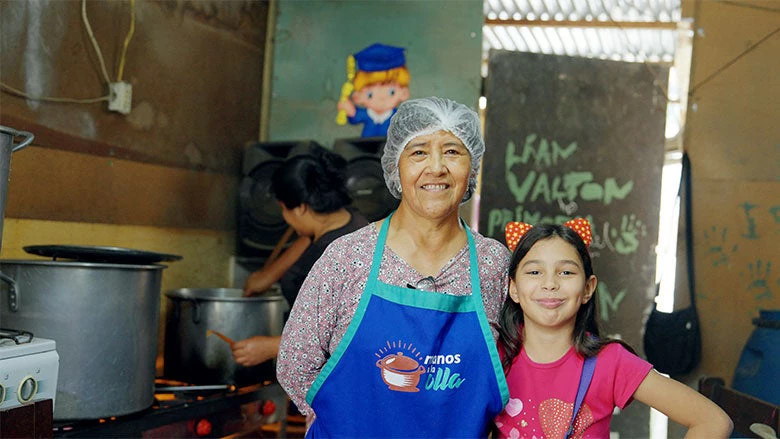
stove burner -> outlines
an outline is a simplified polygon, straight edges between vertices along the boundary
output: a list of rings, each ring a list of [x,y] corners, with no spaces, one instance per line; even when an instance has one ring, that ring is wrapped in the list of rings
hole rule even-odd
[[[123,416],[92,420],[54,421],[53,437],[142,437],[146,438],[195,437],[260,437],[263,427],[276,422],[286,429],[287,397],[279,383],[268,382],[237,388],[231,385],[199,386],[157,379],[154,402],[151,407],[140,412]]]
[[[17,345],[31,342],[33,338],[33,334],[29,331],[0,328],[0,341],[5,340],[13,340]]]

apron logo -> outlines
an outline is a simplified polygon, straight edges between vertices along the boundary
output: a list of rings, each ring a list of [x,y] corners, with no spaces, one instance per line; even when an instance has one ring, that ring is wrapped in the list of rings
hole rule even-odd
[[[442,367],[442,365],[461,364],[461,354],[455,354],[453,355],[428,355],[425,359],[425,364],[430,365],[428,368],[429,375],[427,377],[425,385],[426,390],[438,390],[457,389],[465,380],[465,378],[460,378],[460,373],[452,373],[450,367],[446,366]]]
[[[400,341],[392,343],[387,342],[387,347],[383,346],[375,355],[380,358],[375,363],[382,379],[390,390],[402,392],[420,392],[419,386],[421,375],[428,372],[425,386],[425,390],[439,390],[458,389],[465,379],[460,377],[460,373],[452,373],[448,365],[461,363],[461,355],[429,355],[425,356],[409,343],[404,343]]]

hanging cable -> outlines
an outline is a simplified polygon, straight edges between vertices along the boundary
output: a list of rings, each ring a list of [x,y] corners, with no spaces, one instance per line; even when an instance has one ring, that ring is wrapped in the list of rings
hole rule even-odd
[[[31,100],[49,102],[68,103],[87,104],[105,101],[110,101],[111,96],[109,95],[96,98],[67,98],[31,95],[0,81],[0,89],[10,94]],[[104,79],[107,85],[111,83],[99,45],[95,38],[87,17],[86,10],[86,0],[82,0],[82,19],[89,37],[96,52]],[[135,0],[130,0],[131,16],[130,28],[124,42],[117,75],[117,82],[122,80],[127,48],[133,36],[135,28]]]
[[[757,42],[749,47],[731,60],[691,88],[689,92],[689,96],[693,96],[693,93],[706,83],[713,79],[744,56],[755,49],[770,38],[780,30],[780,26],[762,38]]]
[[[133,36],[135,28],[135,0],[130,0],[131,17],[130,26],[128,32],[124,41],[120,60],[118,69],[117,78],[117,82],[121,82],[123,78],[123,73],[128,45]]]
[[[110,100],[110,96],[105,96],[97,98],[84,98],[86,99],[70,98],[47,97],[41,96],[34,96],[0,82],[0,88],[10,94],[32,100],[40,101],[84,104],[93,103]]]
[[[82,0],[82,18],[87,31],[89,37],[92,43],[97,55],[103,76],[105,81],[108,86],[111,82],[106,69],[105,64],[98,42],[95,38],[87,17],[86,8],[86,0]]]
[[[624,40],[626,45],[629,49],[635,55],[638,60],[641,55],[643,60],[641,62],[650,75],[655,79],[653,82],[654,87],[658,89],[663,95],[667,102],[674,103],[680,103],[679,99],[674,100],[670,99],[669,94],[667,89],[661,85],[663,81],[656,73],[646,60],[648,57],[646,53],[642,50],[637,50],[633,45],[628,37],[626,29],[613,19],[611,14],[604,1],[605,0],[601,0],[601,5],[603,10],[610,22],[617,26]]]
[[[750,8],[770,12],[776,13],[780,13],[780,9],[777,8],[765,7],[735,2],[736,1],[721,0],[721,3],[733,6],[739,7]]]

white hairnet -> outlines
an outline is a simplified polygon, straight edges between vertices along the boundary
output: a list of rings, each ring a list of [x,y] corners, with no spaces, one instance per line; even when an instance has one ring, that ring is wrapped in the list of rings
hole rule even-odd
[[[469,200],[476,188],[476,179],[485,147],[481,133],[479,117],[476,112],[464,105],[448,99],[436,97],[429,97],[405,101],[399,105],[397,112],[393,115],[388,129],[387,140],[381,160],[386,185],[393,196],[401,199],[401,188],[398,164],[401,153],[409,142],[416,137],[433,133],[442,130],[448,131],[454,135],[463,143],[470,153],[471,169],[467,190],[461,202]]]

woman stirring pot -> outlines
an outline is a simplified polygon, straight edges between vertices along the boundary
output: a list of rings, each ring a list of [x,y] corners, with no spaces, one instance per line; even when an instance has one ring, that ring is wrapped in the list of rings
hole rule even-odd
[[[261,294],[278,281],[284,296],[290,304],[294,303],[299,290],[310,269],[331,242],[337,238],[367,225],[367,220],[357,211],[350,207],[351,200],[345,182],[346,159],[321,147],[313,147],[308,153],[288,158],[273,174],[270,188],[281,208],[283,218],[295,231],[299,238],[272,263],[250,275],[244,286],[244,296]],[[277,356],[281,337],[256,335],[247,339],[238,341],[231,347],[234,360],[240,365],[247,367],[259,364]]]
[[[492,331],[507,290],[508,249],[500,243],[470,230],[458,217],[458,206],[472,197],[484,147],[477,114],[467,107],[450,100],[433,97],[408,101],[400,105],[390,124],[382,162],[386,182],[392,194],[401,200],[398,209],[388,217],[335,240],[313,267],[301,289],[283,333],[277,368],[277,378],[301,411],[313,420],[306,436],[361,437],[485,437],[489,423],[509,398]]]

